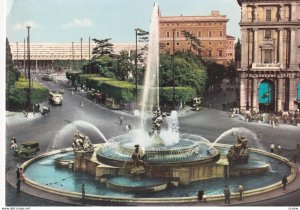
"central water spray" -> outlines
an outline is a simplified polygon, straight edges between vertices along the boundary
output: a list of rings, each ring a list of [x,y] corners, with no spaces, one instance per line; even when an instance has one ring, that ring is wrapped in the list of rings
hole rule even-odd
[[[159,13],[158,5],[155,3],[153,10],[152,15],[149,34],[148,51],[147,60],[147,64],[144,81],[144,86],[142,100],[142,106],[141,119],[142,129],[144,124],[145,114],[153,111],[153,107],[155,106],[159,107],[159,38],[158,15],[158,11]]]

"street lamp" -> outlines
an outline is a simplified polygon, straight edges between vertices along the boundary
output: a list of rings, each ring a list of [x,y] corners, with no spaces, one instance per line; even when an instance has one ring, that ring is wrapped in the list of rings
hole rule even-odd
[[[83,38],[80,38],[81,42],[81,69],[82,67],[82,42]]]
[[[72,42],[72,70],[74,70],[74,42]]]
[[[175,110],[175,61],[174,63],[175,57],[175,31],[177,30],[173,29],[172,28],[173,34],[173,51],[172,62],[173,78],[173,107]]]
[[[29,80],[28,87],[28,111],[32,110],[31,109],[31,77],[30,73],[31,75],[30,70],[30,30],[31,26],[26,26],[26,27],[28,31],[27,43],[28,51],[27,49],[28,53],[27,51],[28,61],[28,82]]]
[[[136,103],[137,105],[138,97],[138,78],[137,63],[137,57],[138,53],[136,52],[138,52],[137,47],[138,36],[143,36],[148,34],[149,33],[139,28],[134,29],[135,31],[135,39],[136,43],[134,44],[136,44],[135,55],[135,85],[136,99]]]
[[[89,77],[91,73],[90,62],[90,36],[89,38],[89,63],[88,67]]]

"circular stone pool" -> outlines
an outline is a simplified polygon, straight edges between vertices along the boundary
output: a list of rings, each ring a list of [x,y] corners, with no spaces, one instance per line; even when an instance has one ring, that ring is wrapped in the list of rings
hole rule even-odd
[[[54,162],[55,158],[62,157],[65,159],[74,159],[74,155],[73,151],[64,152],[58,151],[56,153],[51,151],[51,155],[44,154],[44,155],[28,162],[24,163],[26,182],[48,191],[62,191],[66,193],[81,193],[81,184],[85,183],[85,189],[87,196],[91,195],[100,199],[103,197],[132,199],[145,198],[157,199],[178,198],[178,199],[196,196],[199,190],[203,190],[208,196],[215,195],[222,195],[224,186],[228,185],[231,191],[236,193],[238,184],[243,183],[245,191],[254,190],[258,188],[266,187],[274,184],[280,182],[283,175],[289,176],[291,172],[290,167],[283,161],[276,158],[271,154],[267,155],[252,151],[250,153],[250,158],[254,163],[256,159],[270,165],[270,169],[265,174],[255,175],[247,175],[239,177],[222,178],[218,178],[193,182],[187,185],[175,187],[169,187],[162,191],[147,193],[136,193],[115,191],[106,187],[106,184],[96,180],[94,176],[86,172],[74,171],[68,168],[56,166]],[[228,149],[228,145],[218,147],[220,153],[224,155]]]

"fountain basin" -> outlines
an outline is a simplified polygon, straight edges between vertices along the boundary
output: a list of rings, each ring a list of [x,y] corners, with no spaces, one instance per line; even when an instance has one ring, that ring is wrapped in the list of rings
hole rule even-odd
[[[208,196],[208,200],[223,199],[223,188],[226,183],[232,192],[232,197],[238,196],[236,190],[239,183],[243,183],[246,190],[243,196],[251,196],[267,192],[282,187],[281,181],[282,175],[288,175],[288,180],[290,184],[296,176],[297,171],[292,164],[289,163],[287,159],[267,152],[251,149],[251,159],[260,160],[270,164],[270,168],[266,173],[261,175],[257,174],[237,177],[230,177],[230,179],[218,178],[199,181],[195,181],[185,186],[171,187],[164,190],[145,194],[141,193],[125,192],[119,192],[106,188],[106,183],[95,180],[95,176],[87,172],[75,171],[62,167],[56,167],[54,163],[56,158],[63,156],[68,159],[72,159],[74,155],[71,148],[49,152],[39,156],[24,163],[22,166],[25,170],[25,182],[35,188],[52,193],[69,197],[80,198],[81,183],[85,183],[86,187],[86,199],[101,200],[116,202],[136,202],[157,203],[197,202],[197,192],[202,188]],[[225,152],[229,145],[217,145],[222,153]],[[97,144],[97,147],[102,146]]]

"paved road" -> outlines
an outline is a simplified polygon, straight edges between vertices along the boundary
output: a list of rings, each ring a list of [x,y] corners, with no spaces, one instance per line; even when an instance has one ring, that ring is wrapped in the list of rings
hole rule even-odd
[[[70,147],[75,129],[89,136],[93,143],[100,143],[105,141],[99,132],[102,132],[107,139],[125,133],[125,125],[131,123],[136,123],[137,119],[133,116],[122,112],[113,112],[94,103],[76,94],[72,95],[71,91],[67,90],[65,86],[51,82],[45,82],[50,89],[65,89],[63,105],[55,107],[51,106],[51,113],[48,117],[39,115],[27,119],[19,116],[15,116],[7,117],[7,137],[6,142],[14,135],[17,139],[19,144],[30,139],[38,140],[40,142],[41,152],[49,151],[58,148]],[[236,135],[241,134],[246,135],[252,140],[248,143],[254,147],[268,150],[270,143],[281,144],[285,152],[284,155],[289,158],[297,143],[300,143],[300,128],[292,126],[280,126],[272,129],[269,125],[249,123],[236,118],[229,118],[225,112],[212,109],[205,109],[200,112],[190,111],[179,117],[180,129],[181,133],[188,133],[200,135],[206,138],[212,142],[221,135],[225,136],[218,142],[223,143],[235,143]],[[46,201],[27,195],[22,195],[25,199],[14,199],[14,189],[9,186],[6,189],[7,194],[6,199],[6,205],[10,206],[13,205],[21,206],[28,205],[61,205],[60,203],[56,204],[51,201]],[[299,197],[299,190],[298,192],[278,199],[261,202],[257,205],[272,205],[273,202],[286,205],[300,205],[300,201],[295,198]],[[13,156],[13,151],[11,151],[7,144],[6,165],[6,170],[25,160]],[[119,117],[121,114],[124,118],[124,125],[119,126]],[[257,132],[262,132],[262,138],[257,138]],[[80,107],[80,101],[84,101],[84,106]],[[232,127],[235,131],[235,136],[232,135]],[[286,204],[288,199],[290,204]]]

